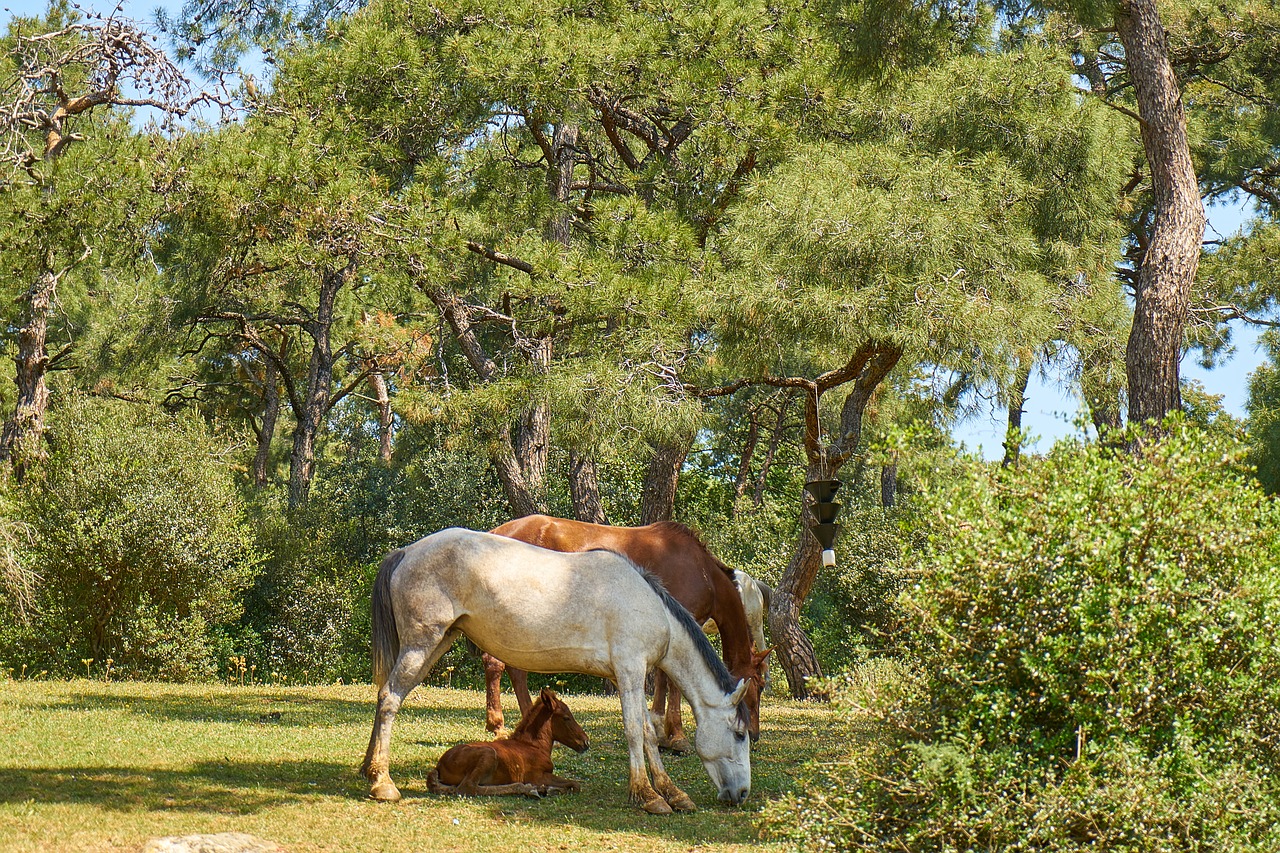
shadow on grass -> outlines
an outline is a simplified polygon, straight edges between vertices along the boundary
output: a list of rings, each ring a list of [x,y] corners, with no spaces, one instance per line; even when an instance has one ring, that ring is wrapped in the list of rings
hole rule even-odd
[[[200,762],[183,769],[112,767],[64,767],[53,770],[26,768],[0,768],[0,803],[69,803],[92,806],[108,811],[166,810],[231,814],[251,814],[282,804],[319,796],[362,797],[366,784],[351,765],[309,761],[251,764],[223,761]]]
[[[311,728],[324,726],[371,725],[376,699],[371,695],[368,701],[324,698],[320,699],[287,692],[205,695],[175,693],[146,696],[123,696],[82,692],[51,698],[39,703],[44,709],[73,713],[78,711],[97,710],[121,712],[157,720],[197,723],[218,723]],[[419,704],[406,707],[404,713],[410,715],[429,714],[441,722],[484,725],[484,709],[425,706]]]

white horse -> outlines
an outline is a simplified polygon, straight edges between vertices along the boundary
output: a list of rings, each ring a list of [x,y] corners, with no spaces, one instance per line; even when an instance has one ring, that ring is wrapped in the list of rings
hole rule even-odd
[[[769,604],[774,589],[740,569],[734,569],[734,581],[743,603],[744,610],[755,650],[760,651],[767,648],[764,630]],[[703,626],[705,633],[715,633],[717,629],[714,621],[708,620]],[[771,684],[770,670],[766,665],[763,669],[764,689]]]
[[[630,796],[652,814],[695,810],[694,802],[672,782],[661,763],[656,734],[645,710],[644,682],[647,671],[660,668],[680,687],[693,709],[697,727],[695,747],[723,802],[737,804],[749,796],[751,780],[745,681],[735,683],[692,617],[647,573],[613,551],[563,554],[491,534],[451,527],[391,553],[382,563],[372,595],[374,677],[378,687],[378,703],[363,769],[374,799],[393,801],[401,797],[389,774],[389,750],[392,722],[402,702],[457,637],[464,633],[480,648],[520,669],[541,672],[576,672],[611,678],[617,683],[630,760]]]

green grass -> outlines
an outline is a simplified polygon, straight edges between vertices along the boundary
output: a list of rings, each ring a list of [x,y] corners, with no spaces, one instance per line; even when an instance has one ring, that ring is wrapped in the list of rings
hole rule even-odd
[[[627,758],[616,697],[585,695],[565,696],[593,744],[582,756],[557,746],[557,773],[584,781],[583,792],[539,801],[516,798],[457,799],[428,794],[424,779],[444,750],[456,742],[483,739],[483,696],[480,692],[421,687],[410,696],[395,724],[391,770],[406,799],[395,805],[368,801],[365,782],[358,773],[371,726],[374,692],[370,685],[284,688],[77,681],[0,681],[0,851],[135,850],[150,837],[205,832],[244,831],[275,841],[290,851],[409,851],[560,850],[729,851],[760,847],[755,818],[766,801],[788,790],[794,769],[824,748],[839,748],[831,711],[824,706],[768,700],[761,713],[763,736],[753,751],[753,794],[741,808],[718,805],[710,781],[696,756],[667,757],[667,770],[700,806],[696,814],[655,817],[643,813],[626,799]]]

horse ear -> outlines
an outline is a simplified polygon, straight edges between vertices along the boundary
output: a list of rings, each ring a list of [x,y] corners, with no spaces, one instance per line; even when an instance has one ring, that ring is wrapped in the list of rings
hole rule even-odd
[[[541,689],[540,697],[544,703],[549,705],[553,703],[556,698],[556,694],[549,687],[545,686]]]
[[[741,679],[738,683],[730,698],[732,705],[739,705],[742,701],[746,694],[748,683],[746,679]]]
[[[767,660],[770,655],[776,648],[776,646],[771,646],[762,652],[757,652],[753,653],[753,659],[756,666],[763,664]]]

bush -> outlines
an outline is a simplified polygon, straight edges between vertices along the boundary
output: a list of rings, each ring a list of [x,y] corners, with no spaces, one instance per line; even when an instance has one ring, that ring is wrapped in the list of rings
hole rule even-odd
[[[939,536],[903,599],[911,672],[888,680],[846,679],[835,691],[874,732],[837,771],[770,813],[774,830],[812,848],[929,850],[1150,851],[1274,849],[1279,842],[1276,773],[1280,768],[1280,653],[1273,641],[1280,624],[1279,512],[1239,465],[1240,445],[1175,424],[1170,438],[1148,446],[1140,458],[1101,447],[1067,443],[1021,470],[978,468],[932,501]]]
[[[84,660],[93,659],[101,669],[110,658],[116,671],[128,675],[180,679],[209,678],[213,673],[209,627],[232,622],[240,616],[243,590],[251,583],[259,563],[231,471],[218,458],[219,447],[199,421],[171,417],[148,407],[116,401],[76,398],[52,414],[49,433],[51,453],[46,465],[15,494],[16,511],[31,530],[31,564],[40,567],[41,582],[36,595],[31,630],[5,636],[4,660],[65,674],[85,673]]]

